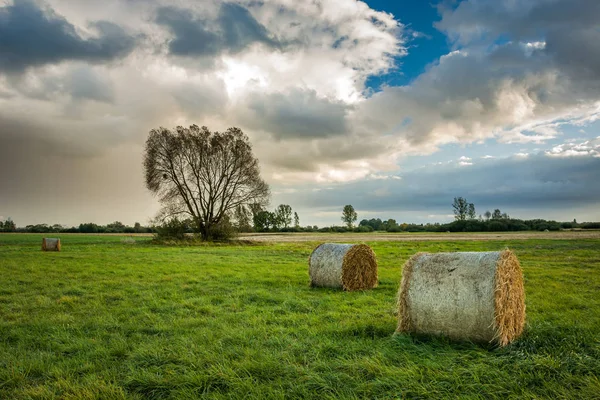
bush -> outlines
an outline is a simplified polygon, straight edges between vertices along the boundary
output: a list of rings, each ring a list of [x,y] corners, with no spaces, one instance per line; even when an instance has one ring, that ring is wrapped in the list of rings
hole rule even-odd
[[[279,232],[283,232],[287,233],[292,232],[301,232],[303,231],[302,228],[298,227],[289,227],[285,228],[286,227],[279,229]]]
[[[162,240],[185,240],[186,236],[186,232],[188,229],[188,225],[187,221],[182,221],[176,218],[172,218],[154,227],[155,233],[155,239]]]
[[[367,225],[362,225],[355,228],[354,227],[354,232],[362,233],[366,233],[373,232],[373,228],[371,226]]]
[[[488,230],[491,231],[507,231],[507,225],[497,220],[492,220],[488,225]]]
[[[208,241],[225,241],[233,239],[237,237],[238,232],[230,221],[229,218],[225,217],[217,224],[213,226],[208,236]]]
[[[331,229],[332,232],[343,233],[348,232],[348,228],[343,226],[332,226]]]
[[[525,231],[529,230],[529,227],[524,223],[520,221],[513,221],[515,220],[509,222],[508,229],[511,231]]]
[[[584,229],[600,229],[600,222],[588,222],[581,224],[581,228]]]

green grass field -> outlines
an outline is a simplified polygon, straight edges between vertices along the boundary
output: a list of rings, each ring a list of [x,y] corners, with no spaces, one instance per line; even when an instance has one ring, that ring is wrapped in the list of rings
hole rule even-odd
[[[0,235],[0,399],[186,399],[198,397],[217,398],[375,398],[526,398],[579,399],[600,398],[600,240],[535,240],[428,242],[370,242],[379,260],[380,284],[376,290],[350,293],[325,289],[312,289],[308,286],[307,257],[317,243],[270,243],[240,246],[167,247],[150,244],[149,238],[137,238],[135,243],[124,243],[121,236],[63,236],[61,253],[41,253],[41,235]],[[395,298],[404,261],[416,252],[500,250],[507,246],[516,252],[524,269],[528,312],[526,334],[511,346],[501,349],[469,343],[455,343],[442,338],[395,335]]]

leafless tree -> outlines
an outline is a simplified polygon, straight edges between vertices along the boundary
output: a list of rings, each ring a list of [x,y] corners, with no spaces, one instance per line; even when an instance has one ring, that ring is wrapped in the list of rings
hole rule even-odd
[[[252,154],[252,147],[247,136],[238,128],[230,128],[224,132],[212,132],[207,128],[193,125],[188,128],[179,126],[173,131],[162,127],[151,130],[146,143],[144,164],[146,187],[158,197],[163,207],[156,218],[163,221],[170,218],[190,218],[193,222],[194,228],[201,236],[203,240],[210,240],[214,229],[225,220],[226,216],[238,207],[248,207],[252,204],[267,204],[270,194],[269,185],[260,178],[259,162]]]

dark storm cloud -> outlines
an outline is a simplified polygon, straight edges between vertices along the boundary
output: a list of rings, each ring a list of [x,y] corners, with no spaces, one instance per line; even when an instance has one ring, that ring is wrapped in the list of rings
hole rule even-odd
[[[590,206],[600,203],[600,186],[591,184],[600,176],[600,157],[553,157],[542,155],[494,160],[483,160],[471,166],[436,165],[401,174],[402,179],[370,180],[339,185],[333,190],[294,194],[295,201],[313,209],[339,206],[341,199],[352,203],[355,208],[367,211],[386,211],[438,213],[451,214],[451,204],[454,197],[462,196],[475,204],[478,213],[482,213],[487,209],[499,208],[508,212],[512,209],[537,211],[555,209],[564,209],[566,214],[571,208]]]
[[[265,95],[256,92],[249,96],[246,103],[250,112],[248,117],[242,121],[252,128],[269,131],[277,138],[322,138],[348,133],[346,115],[350,108],[347,104],[318,97],[316,91],[297,89],[293,89],[282,93],[276,93]]]
[[[551,31],[546,38],[546,53],[552,56],[558,65],[560,65],[563,69],[568,70],[570,75],[591,81],[595,80],[595,87],[599,88],[600,72],[600,22],[596,28],[574,29],[565,28],[561,30]],[[597,16],[600,21],[600,11]]]
[[[55,14],[50,8],[43,9],[31,0],[16,0],[14,4],[5,6],[0,8],[0,70],[11,72],[21,72],[28,67],[61,62],[65,60],[83,60],[91,62],[109,61],[129,54],[135,46],[135,40],[120,27],[110,22],[102,21],[94,22],[91,27],[97,31],[98,36],[94,38],[84,39],[76,31],[75,27],[64,18]]]
[[[493,1],[467,0],[462,2],[454,9],[441,8],[442,20],[434,25],[439,29],[447,33],[449,37],[464,44],[476,41],[494,41],[495,37],[509,33],[512,39],[529,41],[534,40],[547,31],[569,26],[573,29],[585,28],[598,25],[598,17],[600,13],[600,2],[593,0],[526,0],[517,2],[503,0]]]
[[[223,52],[238,53],[254,43],[260,43],[276,49],[279,45],[266,28],[255,19],[247,9],[239,5],[231,3],[222,3],[216,21],[192,16],[190,10],[173,7],[162,7],[157,10],[156,22],[169,28],[174,35],[169,44],[169,50],[171,54],[181,56],[213,56]]]
[[[547,44],[537,55],[550,55],[557,66],[570,72],[578,77],[599,79],[600,75],[600,23],[600,2],[596,0],[557,0],[553,1],[537,0],[529,0],[521,2],[515,7],[504,1],[485,2],[472,0],[463,2],[454,10],[446,10],[442,12],[443,18],[436,26],[461,44],[468,44],[474,42],[492,42],[502,35],[512,40],[529,42],[543,40]]]

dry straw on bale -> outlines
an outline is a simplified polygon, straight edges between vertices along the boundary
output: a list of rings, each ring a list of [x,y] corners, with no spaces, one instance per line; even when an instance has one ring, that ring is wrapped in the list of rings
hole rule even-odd
[[[483,342],[494,342],[501,346],[505,346],[517,338],[523,332],[525,321],[525,297],[523,276],[519,262],[514,253],[507,249],[500,252],[467,252],[431,254],[427,253],[418,253],[408,260],[404,267],[398,299],[398,310],[399,316],[397,332],[411,332],[431,334],[442,334],[454,339],[464,339]]]
[[[311,286],[319,286],[337,288],[342,288],[349,291],[370,289],[376,287],[378,282],[377,267],[377,263],[375,254],[371,248],[364,244],[353,245],[351,244],[343,244],[325,243],[318,246],[312,253],[309,258],[309,273],[311,281]]]
[[[61,250],[61,246],[60,239],[56,238],[43,238],[42,246],[42,250],[45,251],[59,251]]]

